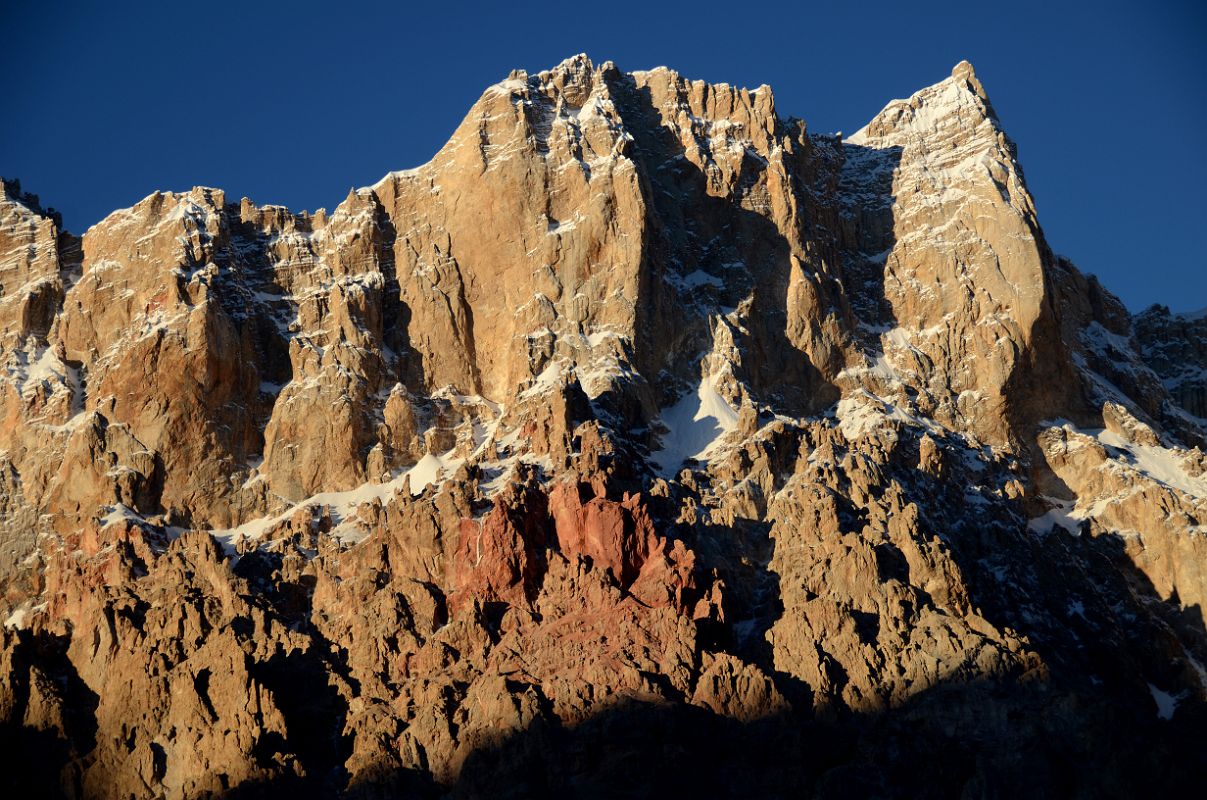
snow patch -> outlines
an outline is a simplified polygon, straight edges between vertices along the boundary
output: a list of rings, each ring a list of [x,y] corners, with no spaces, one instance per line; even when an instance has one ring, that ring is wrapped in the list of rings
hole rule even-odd
[[[451,458],[451,451],[443,455],[427,454],[416,464],[386,483],[367,483],[351,490],[318,493],[295,504],[282,513],[253,520],[229,529],[215,529],[208,532],[222,545],[228,555],[234,555],[236,543],[246,539],[257,540],[275,526],[287,520],[301,509],[328,507],[335,527],[331,534],[344,543],[353,544],[361,538],[351,527],[342,524],[355,518],[357,510],[362,504],[377,500],[384,503],[401,490],[409,477],[412,497],[421,494],[428,486],[440,483],[465,461],[461,458]]]
[[[717,375],[711,374],[702,379],[694,393],[689,393],[676,403],[661,411],[661,420],[669,431],[662,439],[660,449],[651,453],[651,459],[664,477],[672,477],[686,459],[705,459],[714,451],[725,435],[737,427],[738,414],[718,392],[716,386]]]
[[[1172,719],[1181,698],[1181,695],[1172,695],[1162,690],[1148,682],[1148,688],[1157,707],[1157,715],[1159,719],[1166,720]]]
[[[707,285],[717,288],[724,288],[724,282],[722,278],[707,273],[701,270],[696,270],[682,277],[682,287],[688,290],[690,290]]]
[[[941,427],[928,419],[912,414],[904,407],[862,389],[841,399],[836,406],[834,412],[839,422],[839,427],[846,439],[853,441],[882,426],[891,420],[915,427],[919,427],[940,436],[944,433]],[[887,368],[881,356],[874,363],[873,371]]]
[[[560,387],[562,383],[562,376],[565,369],[564,361],[554,360],[549,363],[536,378],[533,384],[522,392],[517,399],[521,401],[544,395]]]
[[[145,519],[135,511],[122,503],[117,503],[112,506],[108,506],[109,510],[104,516],[100,518],[101,527],[104,528],[119,522],[128,521],[138,523],[145,523]]]
[[[1207,474],[1195,477],[1187,470],[1188,452],[1175,448],[1131,442],[1124,436],[1106,429],[1082,430],[1067,420],[1059,419],[1046,423],[1082,437],[1078,439],[1070,437],[1064,447],[1071,452],[1091,445],[1089,440],[1095,440],[1106,448],[1109,458],[1101,468],[1119,472],[1136,474],[1172,490],[1179,491],[1197,500],[1207,500]],[[1046,513],[1029,521],[1028,526],[1035,533],[1046,534],[1057,524],[1076,535],[1085,520],[1101,516],[1111,506],[1144,489],[1145,484],[1134,484],[1115,493],[1091,499],[1069,501],[1043,498],[1053,505]]]
[[[419,494],[428,486],[436,482],[448,468],[449,462],[439,456],[429,453],[424,455],[422,459],[405,474],[411,478],[411,491],[413,495]]]
[[[1083,511],[1076,511],[1076,501],[1053,500],[1052,498],[1043,498],[1048,501],[1054,503],[1053,507],[1045,513],[1028,521],[1028,527],[1032,532],[1042,535],[1050,534],[1057,525],[1074,535],[1080,535],[1081,523],[1091,515]]]
[[[1192,477],[1185,469],[1185,456],[1177,450],[1158,446],[1133,443],[1120,435],[1104,429],[1096,432],[1096,438],[1104,445],[1124,452],[1129,458],[1129,466],[1151,479],[1168,487],[1176,489],[1194,497],[1207,499],[1207,476]]]
[[[17,630],[25,627],[26,618],[28,613],[28,609],[24,607],[20,607],[13,611],[3,623],[4,628],[11,630]]]

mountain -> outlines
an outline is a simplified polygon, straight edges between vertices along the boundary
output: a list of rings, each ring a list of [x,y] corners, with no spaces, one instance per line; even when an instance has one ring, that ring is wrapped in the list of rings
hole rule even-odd
[[[1012,144],[970,64],[884,111],[848,140],[778,115],[772,91],[689,80],[666,68],[630,73],[577,56],[541,74],[514,73],[485,92],[432,161],[352,192],[333,212],[297,213],[204,188],[152,195],[75,236],[13,180],[0,199],[0,531],[4,629],[0,636],[0,774],[12,792],[76,797],[439,796],[1135,796],[1187,789],[1206,776],[1207,531],[1207,322],[1156,307],[1134,318],[1103,286],[1048,248]]]

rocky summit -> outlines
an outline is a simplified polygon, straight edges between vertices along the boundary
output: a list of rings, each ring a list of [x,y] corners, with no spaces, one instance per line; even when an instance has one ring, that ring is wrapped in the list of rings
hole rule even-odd
[[[1207,776],[1207,393],[1207,320],[1157,307],[1134,317],[1101,284],[1049,249],[1011,143],[971,65],[885,109],[852,137],[816,133],[778,112],[772,91],[690,80],[666,68],[630,73],[577,56],[541,74],[516,73],[487,89],[432,161],[352,192],[332,212],[297,213],[204,188],[155,194],[74,236],[13,179],[0,193],[0,736],[4,796],[89,798],[414,797],[1130,797],[1187,794]]]

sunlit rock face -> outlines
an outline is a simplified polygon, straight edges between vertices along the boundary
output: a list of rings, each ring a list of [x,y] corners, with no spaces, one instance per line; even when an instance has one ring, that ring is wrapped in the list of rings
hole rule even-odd
[[[971,66],[885,109],[846,141],[780,115],[771,91],[692,81],[664,68],[630,73],[577,56],[541,74],[516,73],[486,90],[433,161],[352,192],[333,212],[297,213],[204,188],[153,195],[75,236],[12,180],[0,196],[0,606],[0,747],[17,791],[78,797],[655,795],[824,796],[1143,795],[1186,788],[1204,773],[1207,483],[1204,320],[1155,308],[1133,318],[1103,286],[1048,249],[1012,145]]]

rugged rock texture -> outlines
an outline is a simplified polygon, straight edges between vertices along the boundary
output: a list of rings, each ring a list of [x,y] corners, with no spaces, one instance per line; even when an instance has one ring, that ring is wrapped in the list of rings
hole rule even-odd
[[[1194,314],[1172,315],[1166,307],[1155,306],[1135,317],[1135,334],[1145,361],[1160,377],[1173,402],[1181,409],[1198,418],[1197,422],[1207,417],[1207,330],[1207,314],[1200,312]]]
[[[154,195],[75,236],[12,181],[0,197],[0,575],[5,577],[0,657],[0,753],[18,767],[0,771],[9,791],[71,797],[442,796],[1132,796],[1184,789],[1207,776],[1207,631],[1204,627],[1207,497],[1203,321],[1153,309],[1133,319],[1107,290],[1048,249],[1013,149],[970,65],[884,111],[847,142],[778,116],[772,93],[688,80],[667,69],[630,73],[579,56],[537,76],[518,72],[487,90],[433,161],[353,192],[332,213],[298,214],[205,189]]]

